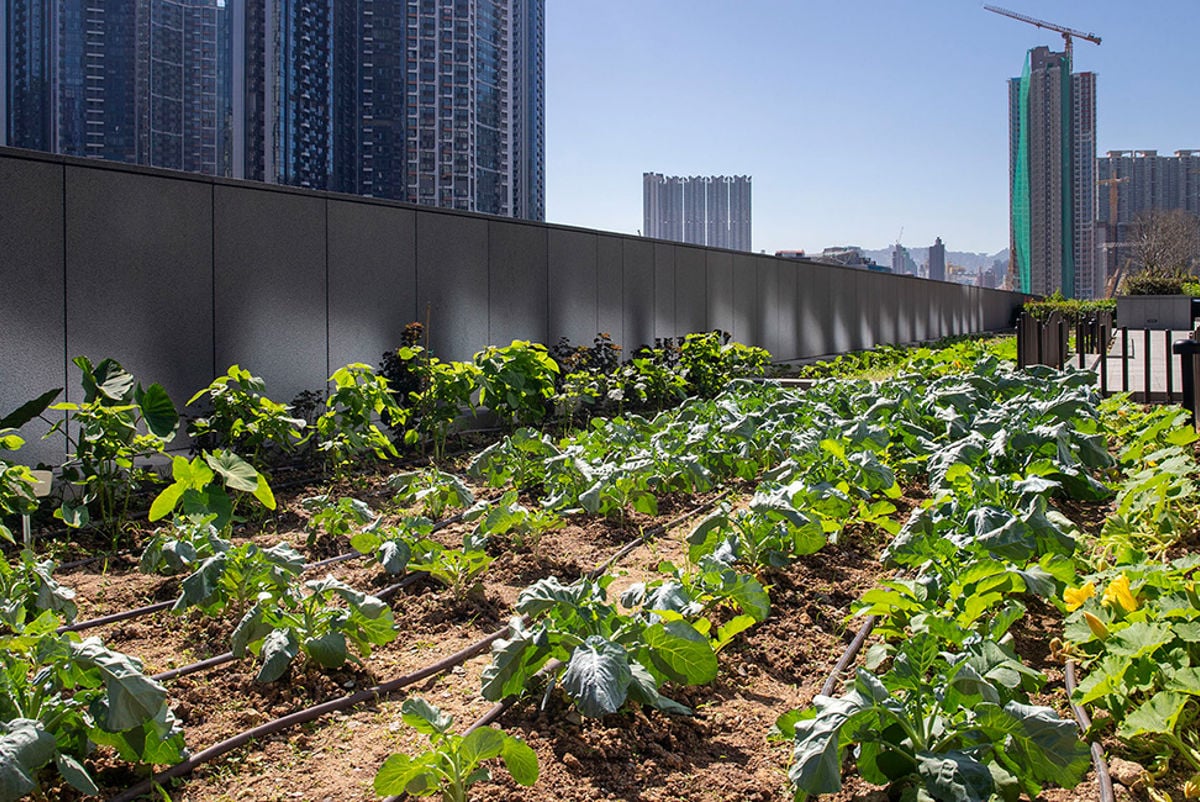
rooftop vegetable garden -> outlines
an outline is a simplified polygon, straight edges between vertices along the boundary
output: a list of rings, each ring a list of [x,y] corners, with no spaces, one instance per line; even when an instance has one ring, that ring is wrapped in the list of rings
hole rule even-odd
[[[418,329],[376,370],[360,363],[337,370],[326,393],[282,404],[246,366],[233,366],[182,406],[111,359],[79,359],[83,400],[60,404],[54,390],[0,419],[0,537],[9,543],[0,571],[0,799],[347,800],[433,796],[445,799],[858,799],[880,787],[901,800],[1094,799],[1107,773],[1136,798],[1180,800],[1200,796],[1200,613],[1195,434],[1181,410],[1097,396],[1091,373],[1013,368],[1009,340],[965,340],[841,359],[806,370],[819,378],[808,387],[766,379],[768,354],[703,333],[626,354],[603,334],[588,348],[515,343],[486,349],[469,362],[442,362],[422,348]],[[70,441],[71,458],[55,468],[59,497],[38,503],[16,431],[39,419]],[[491,433],[462,432],[464,409],[487,407]],[[35,514],[36,538],[22,543],[19,514]]]

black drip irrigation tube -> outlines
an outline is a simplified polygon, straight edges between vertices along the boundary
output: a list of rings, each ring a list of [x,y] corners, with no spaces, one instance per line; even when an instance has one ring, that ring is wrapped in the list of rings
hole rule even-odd
[[[1112,781],[1103,747],[1096,741],[1090,741],[1090,749],[1093,765],[1096,772],[1100,798],[1101,802],[1115,802],[1115,796]],[[1074,702],[1070,702],[1070,707],[1082,735],[1086,735],[1091,726],[1091,719],[1085,710]],[[1065,668],[1065,683],[1068,697],[1073,696],[1076,686],[1076,666],[1074,660],[1067,660]]]
[[[456,666],[488,649],[494,641],[508,634],[510,627],[505,626],[454,654],[423,668],[386,683],[300,710],[245,731],[218,743],[112,797],[111,802],[129,802],[171,779],[185,776],[198,767],[250,742],[317,719],[329,713],[347,709],[374,700]],[[706,510],[730,491],[725,492],[664,524],[657,525],[626,544],[588,575],[595,576],[602,574],[614,562],[659,534]],[[514,700],[506,700],[495,705],[469,728],[467,732],[494,721]],[[414,572],[398,583],[375,595],[383,599],[425,574]],[[231,661],[232,653],[202,661],[205,668]],[[198,664],[166,672],[175,677],[201,669]]]
[[[877,620],[877,616],[871,615],[864,620],[856,634],[841,657],[835,665],[822,687],[820,694],[826,696],[832,696],[836,689],[837,683],[845,672],[856,660],[858,654],[873,630]]]
[[[175,604],[175,599],[128,610],[97,618],[80,621],[60,627],[58,633],[73,631],[77,632],[147,615],[169,608]],[[329,565],[367,556],[354,550],[340,555],[313,563],[306,564],[301,571],[305,572]],[[433,526],[433,531],[437,531],[461,520],[466,512],[436,522]],[[393,593],[404,585],[400,584],[384,590]]]

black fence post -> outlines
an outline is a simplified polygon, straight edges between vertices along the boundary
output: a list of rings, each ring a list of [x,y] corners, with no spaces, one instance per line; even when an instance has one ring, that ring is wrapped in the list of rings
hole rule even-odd
[[[1122,351],[1122,392],[1129,392],[1129,351],[1128,326],[1122,326],[1120,330],[1121,331]]]
[[[1152,376],[1151,339],[1152,337],[1151,330],[1147,328],[1144,331],[1144,349],[1143,362],[1144,384],[1144,395],[1143,402],[1147,404],[1151,404]]]
[[[1172,351],[1180,357],[1180,368],[1182,383],[1182,401],[1184,408],[1190,412],[1193,426],[1196,422],[1195,383],[1194,378],[1194,360],[1200,352],[1200,344],[1190,339],[1175,340]]]
[[[1164,331],[1164,342],[1166,369],[1166,402],[1169,404],[1173,403],[1173,369],[1171,331]]]
[[[1078,355],[1078,367],[1082,370],[1085,366],[1085,325],[1081,320],[1076,323],[1076,348]]]
[[[1025,313],[1019,312],[1017,316],[1017,366],[1019,369],[1025,367],[1025,349],[1027,346],[1027,339],[1025,319]]]

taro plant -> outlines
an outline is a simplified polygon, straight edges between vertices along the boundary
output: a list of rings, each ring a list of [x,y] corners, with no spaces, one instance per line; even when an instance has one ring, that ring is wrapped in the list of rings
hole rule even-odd
[[[154,384],[145,389],[114,359],[105,359],[95,365],[85,356],[72,360],[81,371],[84,397],[81,403],[65,402],[52,405],[50,409],[69,412],[70,425],[58,420],[50,432],[63,432],[73,447],[73,456],[63,465],[62,476],[77,489],[77,497],[65,499],[57,514],[68,526],[79,527],[90,523],[89,504],[95,503],[99,518],[115,535],[123,521],[131,495],[145,483],[156,478],[154,473],[138,461],[161,453],[174,436],[180,419],[175,407],[162,385]]]
[[[492,346],[476,354],[473,360],[479,369],[480,404],[493,411],[506,426],[540,423],[545,417],[548,402],[554,395],[559,368],[544,345],[515,340],[507,347]]]
[[[62,621],[49,609],[13,633],[0,636],[0,784],[0,798],[13,801],[27,794],[39,794],[46,767],[53,763],[62,780],[83,794],[99,794],[98,787],[82,761],[99,746],[111,747],[123,761],[150,765],[178,763],[186,753],[182,732],[167,705],[167,693],[159,683],[144,675],[138,659],[107,649],[97,637],[81,640],[76,633],[55,633]]]
[[[441,796],[443,802],[467,802],[469,787],[477,782],[491,780],[490,771],[482,764],[486,761],[499,757],[516,783],[527,786],[534,785],[538,776],[537,754],[523,741],[489,725],[476,728],[463,736],[452,733],[453,718],[422,699],[414,697],[406,700],[401,707],[402,720],[429,738],[430,748],[414,757],[401,753],[391,755],[380,768],[374,780],[374,791],[381,795]]]
[[[307,420],[291,414],[289,405],[274,401],[265,395],[265,381],[235,364],[192,397],[187,403],[189,407],[207,396],[209,412],[191,421],[187,429],[200,446],[208,450],[224,449],[242,454],[255,466],[262,466],[292,452],[306,441]]]
[[[262,598],[247,611],[233,632],[232,643],[234,656],[241,658],[249,651],[262,662],[256,680],[264,684],[279,679],[300,654],[319,666],[329,669],[339,668],[348,661],[361,665],[360,657],[369,657],[373,647],[391,643],[398,636],[390,606],[377,598],[361,592],[331,577],[304,583],[307,595],[294,591]]]
[[[336,386],[326,402],[326,411],[317,419],[316,426],[319,450],[326,454],[336,476],[344,478],[355,458],[370,454],[382,460],[398,455],[395,447],[375,422],[382,416],[394,421],[405,420],[406,412],[398,406],[389,389],[387,379],[377,374],[365,363],[351,363],[337,370],[329,379]]]
[[[217,450],[191,459],[180,456],[172,457],[172,483],[162,490],[150,505],[149,518],[151,522],[157,521],[174,512],[180,517],[197,521],[208,521],[227,538],[236,519],[236,509],[243,494],[248,494],[269,510],[276,509],[276,500],[265,476],[233,452]],[[231,490],[241,491],[231,495]]]

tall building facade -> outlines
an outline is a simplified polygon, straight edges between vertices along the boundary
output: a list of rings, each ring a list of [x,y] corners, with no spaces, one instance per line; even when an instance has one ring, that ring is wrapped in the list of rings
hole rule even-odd
[[[199,172],[396,199],[425,204],[541,220],[545,216],[544,107],[544,0],[0,0],[4,36],[0,52],[7,80],[0,108],[0,143]]]
[[[1136,239],[1138,219],[1152,212],[1179,210],[1200,216],[1200,150],[1176,150],[1173,156],[1160,155],[1154,150],[1111,151],[1096,160],[1097,182],[1099,186],[1097,217],[1098,235],[1102,243],[1098,257],[1109,275],[1115,275],[1120,266],[1129,256],[1129,246]]]
[[[1103,292],[1104,276],[1096,268],[1095,226],[1096,196],[1095,154],[1096,134],[1096,75],[1089,72],[1072,74],[1069,54],[1038,47],[1028,52],[1022,77],[1009,80],[1009,96],[1012,278],[1014,289],[1044,295],[1059,290],[1067,297],[1092,298]]]
[[[643,177],[644,234],[649,237],[743,251],[751,251],[751,176],[678,177],[646,172]]]
[[[939,236],[933,245],[929,247],[928,271],[928,278],[933,280],[946,281],[946,273],[945,247]]]

